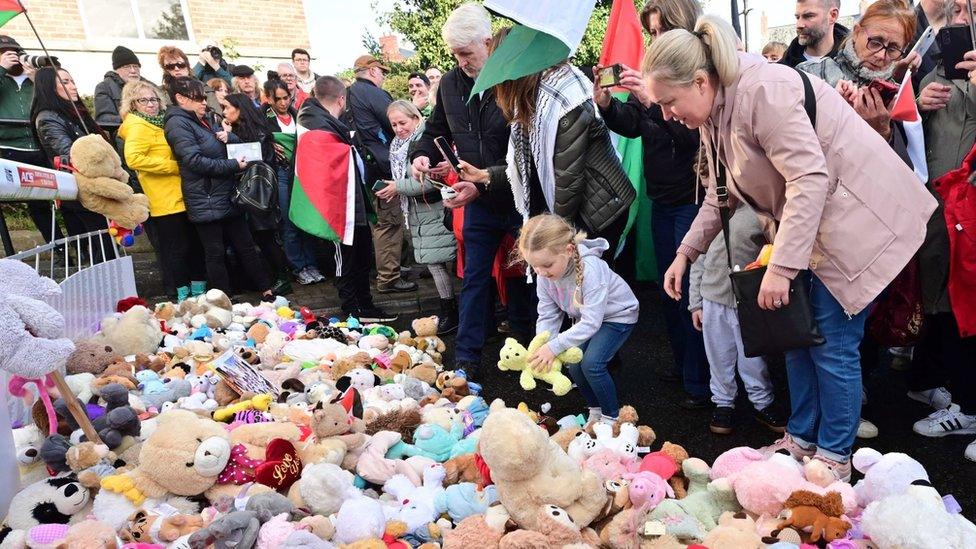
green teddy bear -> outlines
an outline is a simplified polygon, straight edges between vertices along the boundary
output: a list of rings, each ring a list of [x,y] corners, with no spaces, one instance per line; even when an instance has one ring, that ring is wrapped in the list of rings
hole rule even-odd
[[[528,349],[524,347],[516,340],[508,337],[501,351],[498,366],[502,371],[521,371],[520,384],[524,390],[529,391],[536,387],[536,378],[552,385],[552,391],[558,396],[562,396],[568,393],[572,387],[572,381],[562,373],[562,367],[564,363],[572,364],[579,363],[583,357],[583,351],[578,347],[572,347],[557,355],[549,372],[544,374],[538,373],[528,365],[528,358],[538,349],[549,341],[551,335],[547,330],[535,336],[530,343]]]

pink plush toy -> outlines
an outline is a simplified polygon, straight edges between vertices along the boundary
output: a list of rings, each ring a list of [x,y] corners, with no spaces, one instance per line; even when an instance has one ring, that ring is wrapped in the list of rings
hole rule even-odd
[[[857,508],[857,499],[852,486],[848,483],[839,481],[823,487],[808,481],[803,477],[801,466],[794,461],[794,467],[785,461],[793,459],[787,457],[781,461],[774,456],[770,460],[753,462],[727,477],[733,488],[736,498],[744,509],[757,515],[778,515],[783,509],[783,505],[793,492],[799,490],[806,490],[819,494],[835,491],[841,494],[845,514],[852,514]]]
[[[621,477],[629,472],[634,460],[626,458],[612,449],[604,448],[584,460],[582,464],[582,469],[592,471],[598,475],[602,481],[612,480]]]
[[[383,484],[396,474],[403,474],[416,485],[422,484],[423,470],[435,461],[422,456],[415,456],[402,460],[387,459],[385,456],[389,449],[401,441],[401,434],[390,431],[380,431],[373,435],[366,443],[356,465],[356,473],[369,482],[376,484]]]
[[[231,448],[231,457],[223,471],[218,477],[218,483],[223,484],[230,484],[241,485],[255,481],[255,468],[262,464],[264,461],[249,458],[247,455],[247,448],[242,444],[237,444]]]
[[[631,503],[635,507],[647,510],[651,510],[667,497],[675,498],[674,490],[667,482],[658,475],[649,471],[640,471],[642,472],[625,474],[621,477],[626,480],[630,480],[630,484],[628,490]]]
[[[274,549],[283,546],[285,541],[292,533],[300,528],[299,524],[295,523],[289,522],[287,513],[283,513],[274,517],[261,526],[257,542],[255,546],[256,549]]]
[[[723,453],[717,458],[712,466],[710,474],[710,478],[714,480],[727,477],[740,471],[748,465],[752,463],[765,460],[763,456],[758,450],[748,447],[736,447]]]

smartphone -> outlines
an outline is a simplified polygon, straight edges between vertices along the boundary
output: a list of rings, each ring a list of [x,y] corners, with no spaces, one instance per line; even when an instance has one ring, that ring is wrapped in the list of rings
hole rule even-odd
[[[373,192],[377,192],[381,190],[387,186],[386,182],[382,180],[376,180],[376,181],[372,187]]]
[[[881,80],[874,80],[869,84],[869,88],[878,91],[884,104],[888,106],[898,93],[899,86],[887,81]]]
[[[454,171],[458,173],[460,172],[460,160],[443,136],[439,136],[434,139],[435,146],[438,148],[444,159],[448,161]]]
[[[965,53],[973,49],[972,40],[972,33],[969,25],[952,25],[944,27],[939,31],[937,38],[943,58],[943,64],[948,80],[963,80],[968,79],[967,71],[956,68],[956,64],[964,60]]]
[[[619,86],[621,75],[623,68],[621,64],[615,64],[610,66],[600,69],[598,76],[598,81],[601,88],[605,88]]]
[[[927,52],[935,41],[936,37],[936,33],[933,27],[930,26],[925,29],[916,42],[909,53],[918,53],[918,55],[924,57]]]

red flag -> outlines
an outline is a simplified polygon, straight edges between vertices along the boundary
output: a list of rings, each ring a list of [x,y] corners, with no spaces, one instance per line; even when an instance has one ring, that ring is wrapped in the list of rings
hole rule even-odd
[[[920,118],[915,101],[915,97],[910,70],[906,74],[892,106],[891,119],[896,121],[907,122],[918,122]]]
[[[611,11],[599,63],[604,66],[620,63],[634,69],[639,69],[644,53],[644,42],[641,26],[636,8],[633,0],[614,0]]]

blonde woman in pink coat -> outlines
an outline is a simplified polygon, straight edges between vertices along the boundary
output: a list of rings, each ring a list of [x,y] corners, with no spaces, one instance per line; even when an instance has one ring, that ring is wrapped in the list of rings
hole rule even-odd
[[[798,461],[806,456],[825,462],[839,480],[850,480],[850,457],[860,417],[861,379],[858,347],[863,335],[868,307],[904,267],[923,242],[926,223],[936,206],[935,201],[879,134],[866,123],[832,87],[811,76],[817,107],[815,130],[804,108],[804,87],[799,73],[785,65],[769,64],[759,56],[736,52],[735,36],[730,26],[715,16],[700,17],[694,31],[673,30],[654,41],[646,55],[643,68],[651,99],[662,106],[664,117],[701,130],[703,151],[726,167],[731,207],[745,200],[764,221],[775,248],[758,297],[760,307],[771,310],[788,304],[791,278],[808,275],[813,316],[827,342],[823,345],[787,353],[787,369],[792,407],[786,436],[764,450],[788,450]],[[689,264],[705,251],[721,229],[714,179],[709,181],[705,202],[665,276],[665,291],[676,300]]]

